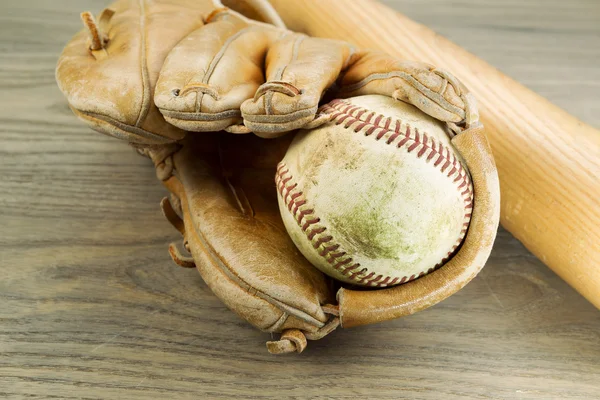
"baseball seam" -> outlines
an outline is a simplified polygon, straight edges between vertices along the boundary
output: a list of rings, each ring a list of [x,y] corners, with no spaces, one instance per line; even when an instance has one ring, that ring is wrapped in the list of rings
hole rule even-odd
[[[435,159],[433,166],[454,181],[463,199],[465,212],[461,232],[456,242],[444,258],[437,264],[426,271],[408,276],[399,277],[385,276],[361,267],[360,263],[356,262],[327,231],[327,227],[320,224],[321,220],[308,203],[286,164],[282,161],[278,166],[275,180],[278,192],[287,208],[318,254],[322,257],[336,270],[350,280],[366,286],[383,287],[409,282],[437,269],[449,259],[460,245],[468,229],[473,206],[473,190],[471,181],[467,171],[451,150],[426,133],[412,128],[406,123],[406,129],[402,130],[402,124],[400,120],[385,116],[352,104],[343,100],[335,100],[321,108],[322,113],[331,114],[331,121],[338,125],[344,124],[345,129],[353,128],[354,133],[362,133],[366,136],[372,136],[378,141],[386,136],[385,145],[397,143],[395,147],[405,149],[409,154],[417,151],[416,155],[419,159],[425,157],[426,164]]]

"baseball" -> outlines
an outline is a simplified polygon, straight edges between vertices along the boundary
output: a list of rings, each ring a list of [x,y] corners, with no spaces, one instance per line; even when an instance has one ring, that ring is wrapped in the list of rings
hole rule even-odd
[[[322,107],[321,112],[331,114],[330,122],[316,129],[300,131],[291,144],[284,158],[277,167],[276,180],[279,206],[286,229],[299,250],[312,264],[331,277],[347,283],[371,287],[385,287],[404,283],[424,275],[443,265],[459,247],[468,229],[473,203],[473,189],[466,165],[451,143],[447,129],[443,123],[425,114],[413,106],[384,96],[372,95],[333,101]]]

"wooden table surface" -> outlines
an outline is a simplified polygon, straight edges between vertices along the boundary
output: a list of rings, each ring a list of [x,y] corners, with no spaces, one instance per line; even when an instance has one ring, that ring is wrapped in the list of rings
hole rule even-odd
[[[97,13],[107,4],[102,0],[1,0],[0,5],[0,281],[0,398],[111,398],[134,399],[262,398],[503,399],[600,399],[600,313],[502,229],[488,265],[465,289],[438,305],[416,315],[378,325],[338,331],[308,347],[304,354],[278,357],[267,354],[264,343],[270,337],[241,321],[213,296],[196,271],[175,268],[166,252],[168,242],[179,237],[161,215],[158,204],[165,193],[148,162],[121,142],[92,132],[73,116],[54,82],[54,65],[61,48],[80,27],[78,12],[89,9]],[[597,0],[452,0],[387,0],[388,4],[439,31],[590,124],[600,127],[600,4]]]

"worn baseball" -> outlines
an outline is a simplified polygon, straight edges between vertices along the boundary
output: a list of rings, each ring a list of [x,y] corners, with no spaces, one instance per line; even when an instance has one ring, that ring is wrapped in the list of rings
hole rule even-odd
[[[321,109],[332,117],[330,122],[316,129],[299,131],[277,169],[276,181],[280,211],[287,231],[300,251],[312,264],[331,277],[347,283],[373,287],[386,287],[411,281],[440,267],[449,259],[460,245],[468,229],[473,203],[473,190],[469,174],[461,157],[452,145],[445,124],[425,114],[413,106],[384,96],[372,95],[332,101]]]

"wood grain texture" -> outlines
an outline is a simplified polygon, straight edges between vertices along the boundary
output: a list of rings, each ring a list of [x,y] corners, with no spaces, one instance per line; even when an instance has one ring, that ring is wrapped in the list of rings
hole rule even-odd
[[[52,71],[61,48],[80,27],[78,12],[88,9],[97,12],[107,4],[102,0],[3,0],[0,4],[0,268],[0,398],[116,399],[279,398],[480,399],[600,399],[600,313],[527,251],[509,234],[501,230],[490,263],[465,289],[435,307],[415,315],[387,323],[335,332],[319,342],[311,342],[305,354],[281,358],[267,354],[264,345],[269,336],[254,330],[230,312],[212,295],[195,271],[174,267],[167,254],[167,243],[179,236],[161,216],[158,203],[165,193],[148,162],[116,140],[96,134],[75,119],[55,85]],[[428,24],[592,124],[599,126],[598,69],[599,27],[591,22],[600,9],[596,0],[572,2],[575,12],[565,7],[566,2],[481,0],[476,2],[390,1],[400,11]]]

